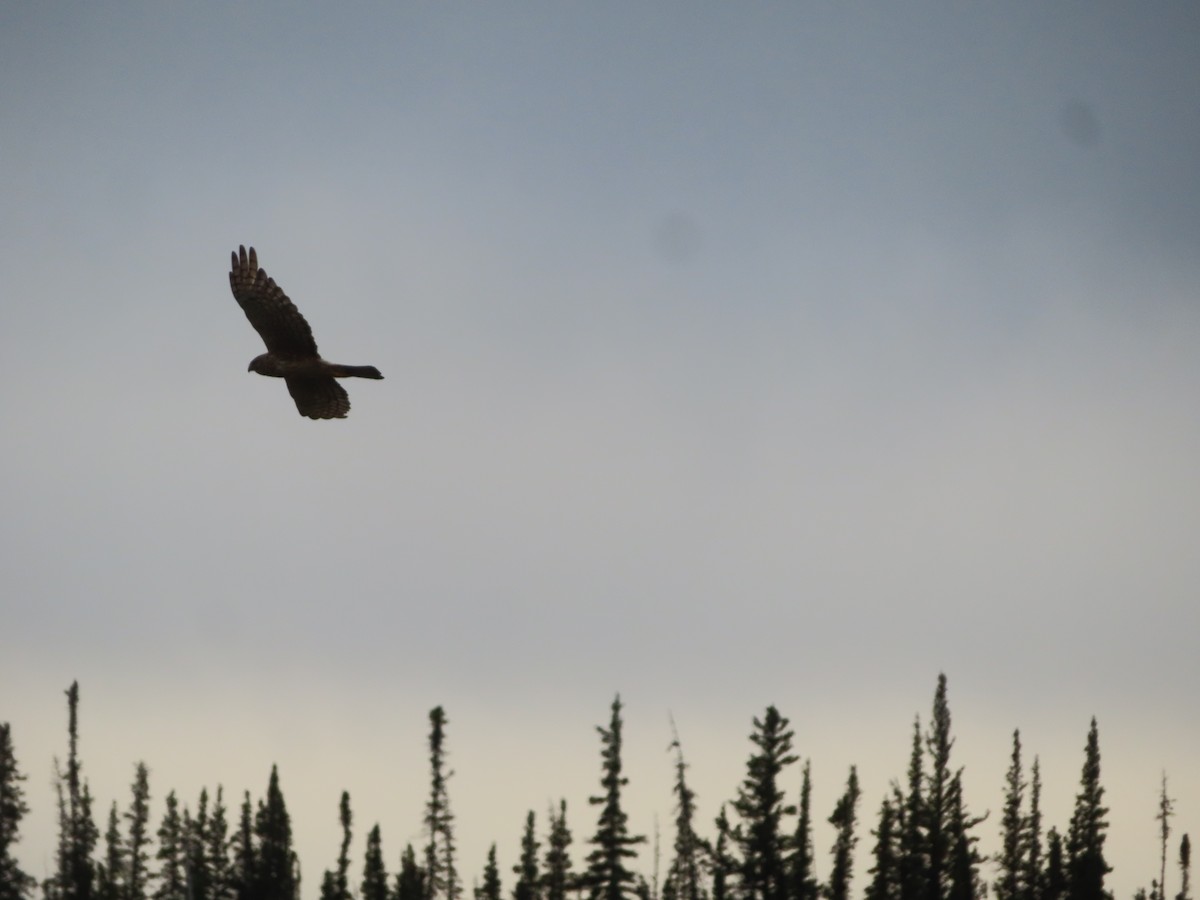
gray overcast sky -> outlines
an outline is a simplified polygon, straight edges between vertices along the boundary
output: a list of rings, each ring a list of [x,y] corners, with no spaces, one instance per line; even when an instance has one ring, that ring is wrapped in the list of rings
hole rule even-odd
[[[0,709],[30,782],[22,859],[41,878],[53,849],[52,756],[65,754],[65,687],[83,684],[83,759],[101,810],[126,801],[136,759],[150,763],[157,815],[171,787],[192,804],[202,784],[258,794],[278,761],[311,896],[336,855],[338,792],[350,789],[361,835],[378,820],[393,869],[404,841],[419,838],[428,709],[447,707],[463,872],[473,878],[491,840],[511,865],[525,811],[565,795],[577,840],[591,835],[599,759],[595,730],[617,690],[626,699],[631,825],[644,833],[671,820],[668,711],[679,725],[706,822],[742,778],[751,718],[772,702],[794,722],[822,824],[853,762],[863,778],[859,889],[879,798],[906,766],[912,715],[927,716],[938,671],[946,671],[968,798],[993,845],[1012,728],[1042,761],[1049,824],[1067,827],[1090,716],[1098,716],[1111,816],[1111,884],[1123,898],[1156,874],[1154,798],[1165,768],[1183,830],[1200,830],[1198,557],[1200,338],[1200,13],[1194,3],[614,4],[7,4],[0,8],[0,360],[1,561]],[[281,384],[244,371],[262,346],[227,291],[228,251],[246,242],[307,316],[327,357],[379,366],[387,380],[350,384],[354,413],[340,423],[301,420]],[[823,876],[830,832],[816,834]]]

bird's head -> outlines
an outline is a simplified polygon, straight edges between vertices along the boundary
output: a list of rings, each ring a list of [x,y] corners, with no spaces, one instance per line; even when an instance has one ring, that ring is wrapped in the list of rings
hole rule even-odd
[[[273,374],[267,370],[267,358],[268,354],[263,354],[252,359],[249,363],[247,371],[265,375]]]

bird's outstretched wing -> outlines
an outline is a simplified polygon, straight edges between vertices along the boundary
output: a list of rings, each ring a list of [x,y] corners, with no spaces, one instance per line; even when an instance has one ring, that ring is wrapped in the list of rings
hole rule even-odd
[[[294,358],[317,357],[318,351],[310,326],[294,304],[258,264],[254,248],[239,247],[238,252],[232,254],[230,281],[232,293],[252,325],[262,338],[269,352]]]
[[[329,419],[345,417],[350,409],[350,400],[344,388],[331,376],[315,375],[313,376],[287,376],[285,380],[288,390],[294,401],[300,414],[313,419]]]

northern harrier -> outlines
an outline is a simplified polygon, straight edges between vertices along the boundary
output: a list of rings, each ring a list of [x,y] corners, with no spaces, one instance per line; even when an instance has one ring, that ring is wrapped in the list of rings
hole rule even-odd
[[[313,419],[345,418],[350,408],[348,393],[334,379],[348,377],[383,379],[375,366],[353,366],[332,363],[320,358],[310,326],[294,304],[258,264],[254,248],[241,247],[232,256],[230,282],[233,295],[266,345],[268,352],[252,359],[247,370],[263,375],[283,378],[300,414]]]

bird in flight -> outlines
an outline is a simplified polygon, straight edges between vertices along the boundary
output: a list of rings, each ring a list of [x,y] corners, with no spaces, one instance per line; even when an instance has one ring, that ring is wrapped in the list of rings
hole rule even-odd
[[[350,408],[349,395],[335,379],[350,377],[382,379],[382,375],[375,366],[355,366],[332,363],[320,358],[310,326],[294,304],[258,264],[255,250],[241,245],[232,256],[230,283],[233,295],[269,351],[252,359],[247,370],[263,375],[283,378],[300,414],[313,419],[345,418]]]

